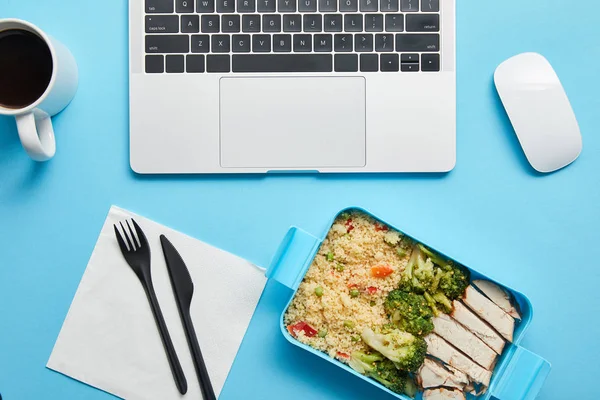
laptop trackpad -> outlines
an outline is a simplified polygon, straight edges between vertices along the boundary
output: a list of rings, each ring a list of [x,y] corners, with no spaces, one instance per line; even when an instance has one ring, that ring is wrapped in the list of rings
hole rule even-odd
[[[272,77],[258,78],[221,78],[220,83],[220,150],[222,167],[243,168],[297,168],[316,169],[320,167],[360,167],[365,165],[366,142],[365,123],[365,80],[361,77]]]

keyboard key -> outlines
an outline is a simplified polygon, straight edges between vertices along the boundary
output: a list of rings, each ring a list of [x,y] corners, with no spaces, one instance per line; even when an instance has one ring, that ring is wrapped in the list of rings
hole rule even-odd
[[[212,44],[211,42],[212,52],[215,53],[229,53],[230,51],[230,36],[228,35],[213,35],[211,38]]]
[[[353,36],[350,34],[336,34],[334,37],[334,50],[337,52],[349,52],[353,51]]]
[[[363,29],[363,23],[362,14],[348,14],[344,15],[344,30],[347,32],[361,32]]]
[[[423,54],[422,57],[421,65],[422,71],[427,72],[436,72],[440,71],[440,55],[438,54]]]
[[[358,11],[358,0],[340,0],[339,9],[342,12],[354,12]]]
[[[336,12],[337,10],[337,0],[319,0],[319,11],[322,12]]]
[[[380,70],[386,72],[395,72],[399,71],[399,58],[398,54],[380,54]]]
[[[191,40],[191,53],[208,53],[210,50],[210,39],[209,35],[192,35]]]
[[[327,32],[341,32],[342,30],[342,15],[338,14],[326,14],[324,17],[324,31]]]
[[[333,66],[331,54],[267,54],[253,55],[233,55],[233,72],[246,72],[250,73],[255,72],[332,72]]]
[[[271,36],[269,35],[253,35],[252,38],[252,51],[255,52],[270,52],[271,50]]]
[[[154,15],[150,16],[145,16],[145,33],[179,33],[179,17],[175,15]]]
[[[232,52],[237,53],[251,52],[250,51],[250,39],[251,41],[250,35],[233,35],[232,38]]]
[[[316,12],[317,10],[317,0],[299,0],[298,9],[299,12]]]
[[[363,12],[376,12],[378,11],[378,7],[377,0],[360,0],[360,11]]]
[[[314,37],[314,51],[317,52],[331,52],[333,44],[332,43],[332,35],[330,34],[315,34]]]
[[[335,54],[335,72],[358,72],[358,54]]]
[[[393,38],[393,34],[379,34],[375,35],[375,51],[380,52],[389,52],[394,51]]]
[[[220,30],[220,19],[218,15],[201,15],[201,31],[204,33],[218,33]]]
[[[145,60],[145,73],[164,73],[164,55],[146,55]]]
[[[263,28],[263,32],[281,32],[281,15],[277,14],[271,14],[269,15],[263,15],[263,22],[262,20]]]
[[[205,55],[186,55],[186,73],[201,73],[205,72]]]
[[[193,13],[194,11],[194,0],[176,0],[176,12],[179,13]]]
[[[145,8],[147,13],[174,13],[174,5],[173,0],[145,0]]]
[[[198,15],[181,15],[181,33],[198,33],[200,30],[200,20]]]
[[[302,27],[301,24],[301,15],[295,14],[291,15],[284,15],[283,18],[283,31],[286,32],[301,32]]]
[[[310,52],[312,49],[312,36],[307,34],[297,34],[293,36],[293,48],[294,52]]]
[[[306,14],[305,16],[304,14],[303,28],[304,32],[321,32],[322,30],[322,18],[320,14]]]
[[[419,0],[401,0],[401,11],[410,12],[418,12],[419,10]]]
[[[402,63],[401,66],[401,71],[404,72],[418,72],[419,70],[419,64],[417,63]]]
[[[373,51],[373,35],[371,34],[359,34],[355,35],[355,51],[358,52],[369,52]]]
[[[231,13],[235,12],[235,0],[216,0],[216,4],[217,13]]]
[[[439,47],[440,38],[439,34],[396,34],[396,51],[401,52],[439,52]]]
[[[260,31],[261,24],[260,15],[243,15],[242,18],[242,31],[245,32],[260,32]]]
[[[190,40],[188,35],[146,35],[145,40],[146,53],[188,53],[189,51]]]
[[[379,68],[379,56],[376,54],[360,54],[360,72],[377,72]]]
[[[251,13],[255,12],[255,0],[237,0],[237,9],[239,13]]]
[[[281,12],[296,12],[296,0],[278,0],[278,11]]]
[[[440,7],[439,0],[420,0],[422,1],[421,6],[421,11],[424,12],[438,12],[440,11]]]
[[[404,31],[404,14],[385,14],[385,30],[388,32],[400,32]]]
[[[404,63],[419,63],[419,54],[415,53],[405,53],[401,55],[401,62]]]
[[[184,56],[182,55],[170,55],[166,56],[166,72],[169,73],[183,73],[184,71]]]
[[[379,32],[383,31],[383,15],[381,14],[366,14],[365,17],[365,31],[370,32]]]
[[[288,34],[277,34],[273,36],[273,52],[291,52],[292,42],[292,35]]]
[[[406,32],[439,32],[440,29],[439,24],[439,14],[406,14]]]
[[[224,15],[222,16],[221,27],[222,25],[221,31],[225,33],[233,33],[240,32],[240,15],[234,14],[232,15]]]
[[[215,3],[214,5],[215,0],[197,0],[196,3],[196,12],[199,13],[213,13],[215,10]]]
[[[226,73],[230,72],[230,55],[208,55],[206,61],[206,68],[207,72],[211,72],[216,73],[214,72]]]
[[[398,7],[398,0],[380,0],[380,11],[385,12],[396,12],[399,10]]]
[[[275,12],[276,10],[276,0],[256,0],[258,1],[257,6],[258,12]]]

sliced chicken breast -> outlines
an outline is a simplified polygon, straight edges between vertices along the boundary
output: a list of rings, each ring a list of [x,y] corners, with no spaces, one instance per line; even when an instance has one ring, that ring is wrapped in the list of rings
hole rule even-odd
[[[503,310],[512,317],[516,319],[522,319],[519,313],[511,300],[511,296],[504,289],[493,283],[489,281],[483,280],[476,280],[471,282],[491,300]]]
[[[468,375],[475,382],[488,386],[490,382],[492,373],[489,371],[484,369],[436,334],[430,334],[424,338],[428,347],[427,352],[428,354],[461,371]]]
[[[451,314],[451,317],[468,329],[498,354],[502,354],[505,344],[504,339],[488,325],[484,322],[461,302],[455,300],[453,303],[453,310]]]
[[[480,317],[491,325],[499,333],[506,339],[511,342],[513,341],[514,325],[514,319],[476,289],[470,285],[465,291],[463,298],[464,303]]]
[[[446,314],[441,314],[432,320],[434,325],[434,333],[435,333],[460,350],[485,369],[491,370],[498,353],[495,352],[471,332],[457,322]]]
[[[469,379],[467,375],[462,372],[457,370],[452,367],[446,366],[439,362],[428,358],[426,358],[416,377],[419,385],[423,389],[439,387],[441,386],[460,389],[462,392],[469,383]]]
[[[426,390],[423,395],[423,400],[466,400],[465,394],[458,390],[454,390],[442,388],[438,388],[434,389],[430,389]]]

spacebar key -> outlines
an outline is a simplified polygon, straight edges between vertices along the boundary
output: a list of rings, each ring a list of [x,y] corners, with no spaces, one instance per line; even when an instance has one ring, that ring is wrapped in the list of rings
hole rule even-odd
[[[245,72],[249,73],[260,72],[332,72],[333,68],[332,54],[262,54],[260,55],[233,55],[232,64],[232,68],[233,72]]]

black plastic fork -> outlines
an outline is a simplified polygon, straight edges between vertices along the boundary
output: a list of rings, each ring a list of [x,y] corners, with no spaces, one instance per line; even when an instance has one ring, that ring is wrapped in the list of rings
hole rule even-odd
[[[140,281],[144,289],[151,307],[169,363],[177,388],[181,394],[187,393],[187,382],[172,342],[157,299],[153,286],[151,276],[151,257],[149,244],[145,235],[137,223],[132,219],[133,225],[137,234],[138,241],[137,242],[130,224],[126,221],[128,232],[126,230],[122,222],[119,222],[122,232],[120,232],[116,224],[114,226],[115,234],[122,253],[125,259]]]

